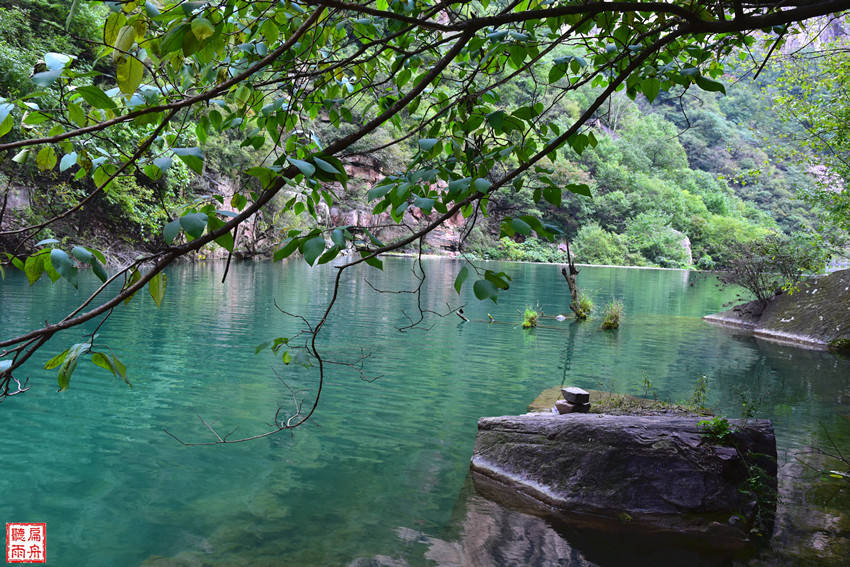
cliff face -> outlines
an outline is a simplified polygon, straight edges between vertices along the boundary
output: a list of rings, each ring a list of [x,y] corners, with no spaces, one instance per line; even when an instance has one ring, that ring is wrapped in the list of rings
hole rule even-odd
[[[775,296],[760,315],[752,303],[740,305],[728,311],[709,315],[703,318],[708,322],[748,329],[757,337],[798,344],[812,348],[840,347],[850,341],[850,270],[841,270],[825,276],[813,278],[802,284],[794,293]]]

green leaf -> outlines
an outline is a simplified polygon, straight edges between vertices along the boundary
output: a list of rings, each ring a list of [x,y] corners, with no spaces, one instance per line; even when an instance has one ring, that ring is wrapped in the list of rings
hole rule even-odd
[[[383,268],[383,261],[376,257],[368,257],[370,253],[365,250],[361,250],[360,253],[363,258],[365,263],[370,266],[382,270]]]
[[[165,156],[163,157],[155,158],[152,163],[160,170],[164,173],[166,171],[170,168],[173,162],[170,157]]]
[[[187,148],[173,148],[172,151],[176,155],[189,167],[199,175],[203,173],[204,154],[199,147],[189,147]]]
[[[112,358],[112,362],[117,372],[125,383],[132,388],[132,384],[127,378],[126,370],[126,366],[113,354]]]
[[[553,84],[559,80],[566,74],[567,68],[567,64],[555,64],[550,70],[548,76],[548,83]]]
[[[386,195],[394,186],[390,184],[386,184],[382,185],[378,185],[374,187],[367,192],[367,200],[370,201],[377,199]]]
[[[192,213],[179,217],[179,223],[188,236],[194,239],[199,238],[203,233],[208,221],[208,216],[204,213]]]
[[[62,277],[52,264],[48,255],[45,254],[43,257],[43,263],[45,271],[50,279],[53,284]]]
[[[542,194],[544,199],[553,205],[557,207],[561,207],[562,203],[562,193],[560,188],[552,186],[543,188]]]
[[[459,272],[456,278],[454,283],[454,287],[459,295],[463,284],[468,277],[469,273],[468,266],[463,266]]]
[[[101,281],[105,283],[108,278],[108,274],[104,266],[96,258],[92,258],[92,262],[91,263],[93,272]]]
[[[107,18],[103,28],[103,40],[105,44],[110,46],[114,45],[118,36],[119,30],[123,27],[126,22],[126,16],[121,12],[112,11]]]
[[[92,353],[92,362],[96,365],[100,367],[110,371],[113,375],[117,376],[116,370],[112,362],[106,354],[98,352]]]
[[[495,303],[497,302],[498,290],[492,282],[486,279],[481,279],[474,282],[473,290],[476,297],[480,300],[490,299]]]
[[[510,223],[511,226],[515,231],[528,236],[531,232],[531,228],[526,222],[519,218],[513,218]]]
[[[92,85],[78,87],[72,92],[79,93],[86,102],[95,108],[102,109],[115,109],[116,107],[115,102],[99,88]]]
[[[339,228],[334,228],[331,234],[331,238],[335,245],[341,249],[345,248],[346,244],[344,235],[343,230]]]
[[[286,245],[274,252],[273,259],[276,262],[288,257],[298,248],[301,240],[297,238],[293,238],[288,241]]]
[[[382,241],[375,236],[372,232],[364,228],[364,232],[368,235],[370,239],[373,244],[379,247],[384,247],[385,245]]]
[[[50,170],[57,164],[57,157],[54,149],[50,146],[44,146],[39,151],[36,157],[36,163],[39,170],[44,171]]]
[[[487,192],[491,185],[491,182],[486,179],[482,178],[478,178],[473,181],[472,186],[476,192],[485,193]]]
[[[232,252],[234,247],[235,241],[232,231],[228,231],[215,239],[215,242],[230,252]],[[208,215],[208,223],[209,231],[212,232],[217,230],[224,226],[226,223],[213,214]]]
[[[650,103],[653,102],[659,93],[660,92],[661,84],[659,80],[654,78],[648,78],[641,82],[640,86],[643,93],[649,101]]]
[[[315,174],[316,170],[315,166],[309,162],[292,158],[287,158],[287,161],[297,168],[306,178],[310,178]]]
[[[315,163],[321,170],[332,174],[339,175],[345,172],[340,172],[334,165],[327,161],[317,157],[312,158]]]
[[[305,260],[308,264],[312,266],[325,249],[326,244],[323,236],[319,235],[305,241],[301,250]]]
[[[136,34],[135,27],[130,25],[123,25],[118,31],[114,45],[115,49],[121,52],[127,52],[135,42],[136,38]]]
[[[332,246],[325,251],[319,258],[317,262],[318,265],[324,264],[334,259],[340,252],[340,248],[336,246]]]
[[[435,138],[422,138],[424,139],[419,139],[418,144],[421,149],[426,152],[432,150],[439,140]]]
[[[180,219],[176,219],[164,225],[163,232],[163,237],[166,243],[166,244],[170,244],[179,233],[181,228]]]
[[[28,257],[24,265],[24,271],[30,285],[33,285],[41,276],[44,272],[44,264],[45,254],[38,254]]]
[[[130,95],[134,93],[142,82],[144,71],[144,65],[136,57],[126,57],[124,60],[116,65],[116,81],[122,93],[126,95]]]
[[[583,196],[592,197],[590,189],[588,185],[584,184],[567,184],[566,189],[575,194],[581,195]]]
[[[167,285],[167,277],[165,273],[160,272],[150,279],[148,286],[149,292],[152,298],[159,308],[161,306]]]
[[[413,204],[427,214],[430,214],[433,208],[435,202],[435,198],[416,197]]]
[[[721,83],[707,78],[700,75],[698,75],[694,78],[694,82],[703,90],[711,92],[720,92],[726,94],[725,86]]]
[[[160,11],[156,5],[150,0],[145,1],[145,10],[147,15],[151,18],[155,18],[160,15]]]
[[[82,262],[87,263],[91,263],[94,257],[92,253],[84,247],[78,246],[74,246],[71,251],[72,255]]]
[[[215,34],[215,29],[211,22],[205,18],[201,17],[197,17],[191,21],[191,31],[199,41],[203,41]]]
[[[50,261],[52,265],[60,275],[71,283],[75,287],[77,287],[77,270],[68,254],[62,250],[57,248],[53,248],[50,253]]]
[[[243,194],[235,193],[231,199],[230,203],[232,207],[240,211],[244,208],[247,203],[247,199]]]
[[[72,153],[65,154],[60,161],[59,168],[59,172],[64,172],[75,164],[77,160],[77,152],[70,152]]]
[[[95,258],[101,262],[102,263],[106,263],[106,258],[101,252],[96,249],[89,247],[83,247],[87,250],[93,254]]]
[[[44,369],[49,370],[55,369],[63,362],[70,351],[67,348],[66,350],[47,361],[44,366]]]
[[[10,111],[11,111],[12,105],[5,103],[0,103],[0,137],[6,135],[12,128],[14,124],[13,116]]]
[[[20,151],[13,156],[12,159],[13,162],[21,164],[25,163],[29,158],[31,151],[28,147]]]
[[[60,392],[66,390],[69,386],[71,376],[77,365],[78,357],[86,352],[90,349],[90,343],[79,343],[74,345],[68,350],[67,354],[60,366],[57,380],[59,385]]]

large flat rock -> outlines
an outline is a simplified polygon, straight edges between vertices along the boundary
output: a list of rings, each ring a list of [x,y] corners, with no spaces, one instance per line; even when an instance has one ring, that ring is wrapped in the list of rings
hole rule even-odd
[[[751,528],[770,533],[776,482],[776,448],[772,425],[768,420],[730,421],[736,430],[728,444],[716,444],[703,436],[696,417],[526,414],[518,416],[480,418],[471,467],[477,488],[488,497],[517,508],[554,517],[571,525],[623,532],[678,534],[685,538],[702,541],[713,547],[731,548],[744,547],[751,541]],[[762,494],[761,503],[749,489],[755,485]]]

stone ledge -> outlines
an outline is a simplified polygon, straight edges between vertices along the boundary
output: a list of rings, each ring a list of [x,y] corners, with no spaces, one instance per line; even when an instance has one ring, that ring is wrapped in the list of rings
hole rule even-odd
[[[768,420],[730,421],[737,429],[730,440],[738,448],[710,443],[697,425],[699,417],[656,417],[583,414],[529,414],[518,416],[481,418],[471,466],[476,486],[491,499],[580,527],[651,534],[666,533],[698,542],[705,540],[715,548],[738,549],[751,545],[750,528],[770,534],[771,525],[756,526],[757,518],[771,518],[775,501],[757,503],[755,498],[741,492],[753,475],[753,463],[764,469],[767,492],[776,490],[776,448],[772,425]]]

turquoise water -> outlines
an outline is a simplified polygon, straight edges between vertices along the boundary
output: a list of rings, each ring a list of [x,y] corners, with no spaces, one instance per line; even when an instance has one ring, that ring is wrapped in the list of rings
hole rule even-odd
[[[305,324],[282,314],[273,303],[315,321],[329,295],[333,266],[311,269],[303,264],[235,264],[222,285],[223,265],[202,263],[172,268],[165,300],[160,310],[142,293],[113,314],[95,343],[109,346],[128,365],[133,390],[87,361],[80,363],[67,392],[56,394],[55,372],[40,369],[45,360],[83,338],[96,324],[55,337],[17,376],[29,376],[31,391],[0,404],[0,423],[5,431],[0,480],[0,521],[48,522],[48,560],[50,565],[463,565],[477,515],[501,517],[473,494],[466,480],[478,416],[520,413],[543,388],[563,383],[640,394],[646,377],[659,399],[689,399],[700,375],[708,380],[708,404],[727,416],[739,416],[743,400],[756,405],[759,416],[775,420],[783,478],[776,539],[763,560],[776,565],[795,548],[811,546],[826,558],[833,546],[846,541],[849,522],[841,500],[806,492],[811,482],[797,459],[808,460],[808,447],[826,445],[825,430],[839,446],[850,449],[850,359],[756,341],[701,322],[701,316],[721,309],[735,294],[717,289],[714,279],[683,271],[583,268],[578,280],[600,306],[612,298],[622,298],[627,316],[617,333],[599,330],[599,318],[582,323],[544,318],[536,331],[520,330],[521,309],[537,306],[548,316],[567,311],[568,291],[556,265],[487,263],[513,277],[512,289],[496,305],[475,300],[469,288],[459,297],[451,287],[461,263],[448,259],[425,259],[424,305],[440,312],[464,304],[469,324],[454,316],[428,318],[423,329],[398,332],[417,311],[412,295],[375,292],[365,279],[381,290],[399,290],[410,285],[410,259],[386,259],[384,272],[354,271],[343,280],[340,300],[319,344],[324,357],[351,364],[368,354],[362,370],[331,364],[317,415],[299,430],[240,445],[184,448],[161,431],[166,428],[189,442],[213,439],[197,415],[225,434],[238,426],[235,436],[264,432],[279,406],[290,412],[293,399],[278,377],[295,390],[297,401],[312,402],[316,371],[283,363],[267,351],[255,356],[254,346],[271,338],[296,334]],[[21,273],[9,273],[0,286],[0,327],[4,338],[61,317],[89,290],[40,282],[30,289]],[[553,565],[545,556],[518,559],[509,550],[488,548],[480,563]],[[542,534],[581,555],[581,544],[541,523]]]

